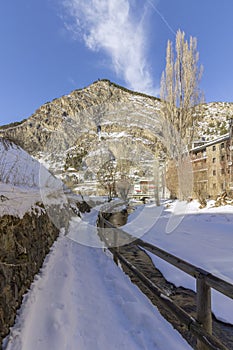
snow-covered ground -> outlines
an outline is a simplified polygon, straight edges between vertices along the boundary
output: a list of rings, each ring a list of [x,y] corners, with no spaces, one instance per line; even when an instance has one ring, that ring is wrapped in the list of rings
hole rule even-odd
[[[19,185],[27,187],[38,187],[39,185],[40,163],[33,158],[26,152],[20,147],[8,140],[4,139],[0,137],[0,181],[3,183],[7,183],[13,185]]]
[[[12,215],[17,217],[22,218],[26,212],[30,213],[35,212],[39,214],[43,209],[39,206],[35,204],[41,201],[41,197],[40,192],[37,188],[31,187],[33,188],[28,188],[21,186],[13,186],[10,184],[5,184],[0,182],[0,217],[6,215]]]
[[[4,350],[57,349],[55,350],[74,349],[88,350],[97,349],[162,349],[191,349],[178,333],[162,318],[158,311],[150,302],[113,262],[111,257],[96,247],[103,244],[96,244],[97,238],[95,224],[98,211],[94,210],[90,213],[85,215],[82,220],[75,218],[70,226],[70,231],[68,235],[61,234],[58,240],[47,257],[43,267],[24,299],[23,303],[9,337],[4,340]],[[128,224],[123,228],[127,231],[142,234],[142,230],[149,231],[142,238],[228,281],[233,282],[232,226],[233,222],[233,211],[231,206],[216,208],[209,208],[199,211],[197,203],[194,202],[179,208],[179,215],[175,215],[176,211],[174,203],[168,208],[151,205],[141,206],[130,216]],[[186,274],[153,256],[154,263],[168,279],[177,285],[181,285],[195,290],[195,280]],[[217,317],[233,323],[232,317],[233,303],[231,299],[224,297],[217,292],[213,292],[213,309]],[[77,230],[87,232],[91,226],[95,248],[78,243]],[[168,221],[170,223],[169,234],[165,232]],[[173,221],[174,230],[170,229]]]
[[[62,182],[55,178],[45,167],[32,157],[20,147],[8,140],[0,137],[0,216],[7,215],[5,214],[12,215],[22,218],[26,212],[41,211],[41,207],[35,204],[42,201],[47,205],[60,203],[58,204],[62,205],[67,202],[67,199],[59,193],[64,191]],[[59,188],[60,192],[57,191]]]
[[[116,350],[120,349],[135,350],[160,350],[169,349],[173,350],[192,349],[174,328],[162,318],[158,311],[120,269],[113,263],[112,258],[104,253],[102,249],[93,248],[82,245],[68,238],[61,233],[48,256],[40,273],[35,279],[31,289],[25,297],[14,326],[8,339],[4,340],[3,350],[48,350],[52,349],[61,350]],[[95,224],[97,212],[93,212],[87,216],[91,225]],[[77,228],[71,226],[72,230]]]
[[[172,203],[169,208],[159,207],[152,205],[142,206],[130,217],[126,226],[124,226],[124,230],[130,233],[138,235],[141,239],[161,248],[197,266],[202,268],[215,275],[233,284],[233,206],[213,207],[213,202],[209,202],[208,207],[204,209],[198,209],[198,203],[194,201],[188,204],[180,203],[177,211],[176,203]],[[182,286],[196,291],[195,279],[152,254],[148,253],[156,266],[163,274],[168,281],[172,282],[177,286]],[[216,317],[220,319],[233,324],[233,300],[212,289],[212,309]],[[142,232],[147,232],[143,236]]]

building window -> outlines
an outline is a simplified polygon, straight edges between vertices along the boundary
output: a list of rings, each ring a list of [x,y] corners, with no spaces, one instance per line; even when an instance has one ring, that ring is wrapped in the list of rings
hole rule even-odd
[[[221,174],[225,174],[225,170],[223,169],[221,169]]]
[[[216,189],[216,183],[213,184],[213,189]]]
[[[224,143],[221,143],[220,147],[222,150],[225,146]]]
[[[223,154],[221,157],[221,161],[224,161],[225,160],[225,156]]]
[[[216,162],[216,158],[213,158],[212,162],[215,163]]]
[[[216,174],[216,170],[213,170],[213,176],[217,175]]]
[[[216,150],[216,146],[215,144],[212,148],[213,152],[214,151]]]

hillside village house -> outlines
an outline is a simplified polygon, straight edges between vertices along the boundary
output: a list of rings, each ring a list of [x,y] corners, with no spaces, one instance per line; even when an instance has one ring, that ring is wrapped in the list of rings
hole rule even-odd
[[[193,186],[193,196],[195,197],[200,196],[206,198],[214,198],[226,191],[229,196],[233,197],[233,142],[232,138],[233,132],[233,126],[231,126],[228,133],[211,141],[206,142],[204,140],[192,143],[194,144],[190,152],[190,156],[192,164],[193,178],[194,183]],[[167,185],[173,197],[178,196],[178,182],[177,173],[173,160],[168,162],[166,178]]]
[[[205,142],[192,148],[190,154],[193,167],[194,183],[194,193],[198,193],[207,197],[215,197],[225,191],[232,197],[233,191],[233,165],[232,167],[233,156],[232,137],[231,132],[207,143]]]

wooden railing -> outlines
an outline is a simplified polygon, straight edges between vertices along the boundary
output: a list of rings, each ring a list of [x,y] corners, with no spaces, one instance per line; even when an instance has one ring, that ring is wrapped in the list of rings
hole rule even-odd
[[[197,339],[197,350],[204,350],[210,349],[215,350],[227,350],[226,346],[221,343],[216,337],[212,335],[212,322],[211,299],[211,288],[212,288],[228,297],[233,299],[233,285],[225,281],[203,269],[200,268],[151,244],[132,236],[120,229],[113,226],[111,223],[104,219],[103,215],[100,212],[99,217],[99,231],[100,237],[108,248],[113,253],[114,261],[117,262],[118,260],[129,268],[151,291],[157,295],[165,306],[167,308],[184,324]],[[196,280],[197,304],[197,314],[195,319],[189,315],[181,308],[177,305],[168,297],[153,283],[141,272],[124,257],[119,251],[119,246],[123,245],[124,239],[129,247],[132,245],[136,245],[150,252],[186,273],[197,279]]]

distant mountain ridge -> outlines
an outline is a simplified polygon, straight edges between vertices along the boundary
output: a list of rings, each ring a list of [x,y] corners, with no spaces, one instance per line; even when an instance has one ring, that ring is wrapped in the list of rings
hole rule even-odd
[[[143,93],[133,91],[112,82],[106,79],[99,80],[84,88],[72,91],[70,94],[62,96],[44,104],[40,107],[28,118],[21,121],[12,123],[8,125],[0,126],[0,135],[6,135],[18,142],[27,150],[29,146],[30,142],[26,141],[24,136],[20,136],[18,130],[22,128],[30,135],[29,128],[35,128],[40,131],[33,131],[33,143],[34,145],[30,151],[33,151],[33,147],[41,148],[36,139],[39,139],[39,143],[44,141],[40,139],[41,129],[45,134],[56,129],[63,118],[67,116],[75,117],[76,114],[89,109],[99,107],[106,103],[112,105],[115,103],[123,103],[133,97],[137,99],[147,107],[154,107],[157,113],[160,108],[160,99],[156,97],[150,96]],[[218,128],[222,129],[219,133],[223,133],[223,127],[227,128],[226,120],[233,116],[233,102],[210,102],[203,105],[203,119],[200,123],[201,133],[206,135],[209,139],[215,136],[218,132]],[[49,129],[42,129],[43,126]],[[56,117],[56,121],[51,119]]]
[[[72,155],[74,157],[81,147],[86,155],[101,147],[101,141],[117,158],[119,154],[118,143],[126,144],[129,140],[133,143],[147,148],[149,152],[154,153],[160,128],[160,116],[161,100],[155,97],[132,91],[106,80],[99,80],[87,87],[73,91],[69,94],[53,100],[44,104],[35,111],[29,118],[17,123],[0,127],[0,136],[13,141],[36,158],[40,160],[56,173],[62,173],[68,168],[67,159]],[[228,120],[233,117],[233,103],[217,102],[203,104],[203,115],[198,127],[196,138],[210,140],[228,132]],[[143,155],[143,159],[149,158]]]
[[[69,94],[46,103],[37,109],[29,118],[24,120],[20,123],[13,123],[13,126],[3,126],[0,130],[0,136],[8,137],[32,154],[38,151],[43,151],[44,144],[48,141],[54,131],[59,129],[59,126],[63,123],[65,119],[72,118],[73,123],[80,122],[76,119],[82,114],[85,114],[85,111],[90,114],[93,118],[87,118],[83,120],[86,130],[94,128],[98,122],[95,118],[95,113],[109,113],[113,112],[112,107],[117,104],[122,104],[130,100],[130,98],[137,96],[139,100],[144,98],[151,106],[158,109],[159,99],[134,92],[114,84],[107,80],[100,80],[83,89],[75,90]],[[113,122],[110,116],[109,118],[109,122]]]
[[[29,153],[41,161],[51,170],[55,173],[61,173],[67,165],[66,160],[70,148],[76,147],[77,149],[82,146],[86,148],[86,152],[92,152],[95,148],[99,148],[101,140],[108,144],[108,147],[112,148],[112,152],[117,153],[117,141],[126,142],[130,139],[140,142],[153,151],[156,143],[156,134],[158,127],[158,122],[152,123],[152,126],[144,127],[146,121],[142,122],[145,113],[159,115],[159,99],[139,93],[135,93],[122,87],[116,85],[107,80],[102,80],[96,82],[85,88],[80,90],[75,90],[68,95],[57,98],[50,102],[46,103],[36,110],[29,118],[18,124],[0,129],[0,136],[10,139]],[[98,131],[98,127],[101,132],[101,136]]]

